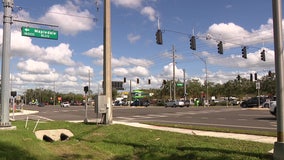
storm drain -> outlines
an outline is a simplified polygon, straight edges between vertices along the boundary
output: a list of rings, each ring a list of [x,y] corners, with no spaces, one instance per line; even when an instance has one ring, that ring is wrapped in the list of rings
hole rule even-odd
[[[64,129],[57,129],[53,130],[40,130],[35,132],[36,137],[41,140],[48,142],[60,141],[64,141],[68,140],[75,135],[73,135],[73,134],[70,130]]]

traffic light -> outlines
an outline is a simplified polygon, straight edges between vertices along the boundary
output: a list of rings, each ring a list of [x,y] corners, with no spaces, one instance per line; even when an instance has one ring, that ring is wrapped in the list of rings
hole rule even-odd
[[[17,92],[15,91],[11,91],[11,96],[13,97],[17,96]]]
[[[162,45],[163,43],[162,36],[162,32],[159,28],[156,33],[156,42],[157,44]]]
[[[126,77],[124,77],[124,81],[122,82],[126,83]]]
[[[253,81],[253,74],[251,72],[250,77],[250,81]]]
[[[268,71],[268,76],[271,77],[272,77],[272,72],[270,71]]]
[[[149,78],[148,80],[148,84],[151,84],[151,80]]]
[[[247,59],[247,50],[245,49],[247,49],[245,45],[242,49],[242,57],[246,59]]]
[[[241,78],[240,75],[237,75],[237,79],[239,82]]]
[[[137,84],[139,84],[139,78],[137,78]]]
[[[265,51],[264,49],[261,53],[261,59],[262,61],[266,61],[265,52]]]
[[[195,50],[196,50],[196,41],[195,36],[192,36],[190,39],[190,49]]]
[[[222,41],[220,41],[217,46],[218,48],[218,52],[219,54],[223,54],[223,45]]]
[[[257,80],[257,73],[255,73],[255,80]]]
[[[163,84],[165,85],[167,83],[166,80],[163,80]]]
[[[89,90],[88,86],[84,86],[84,91],[86,94]]]

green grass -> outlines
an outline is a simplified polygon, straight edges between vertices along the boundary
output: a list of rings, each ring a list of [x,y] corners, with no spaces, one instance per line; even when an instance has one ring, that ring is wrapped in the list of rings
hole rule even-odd
[[[272,159],[272,155],[267,152],[273,148],[273,144],[266,144],[228,139],[205,137],[167,132],[138,128],[121,125],[101,125],[77,123],[59,122],[40,123],[36,130],[47,129],[56,129],[63,128],[71,130],[75,136],[67,141],[60,141],[51,143],[42,141],[37,139],[32,131],[35,125],[35,121],[30,121],[28,125],[28,129],[24,129],[25,121],[16,121],[11,124],[17,126],[17,130],[7,131],[0,131],[0,159],[11,160],[19,159],[40,160],[81,159],[108,160],[268,160]]]

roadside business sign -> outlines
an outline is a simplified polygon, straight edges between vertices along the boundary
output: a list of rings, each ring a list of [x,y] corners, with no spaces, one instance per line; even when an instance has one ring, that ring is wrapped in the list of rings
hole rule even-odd
[[[52,30],[43,29],[37,28],[25,27],[23,27],[21,28],[22,36],[34,37],[38,38],[42,38],[49,39],[58,40],[58,31]]]

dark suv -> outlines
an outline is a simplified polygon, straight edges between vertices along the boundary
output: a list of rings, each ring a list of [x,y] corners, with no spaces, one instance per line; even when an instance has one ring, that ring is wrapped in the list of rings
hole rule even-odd
[[[240,106],[244,108],[251,107],[257,107],[266,101],[266,97],[255,97],[251,98],[242,102],[240,105]],[[260,102],[257,101],[259,100]]]

